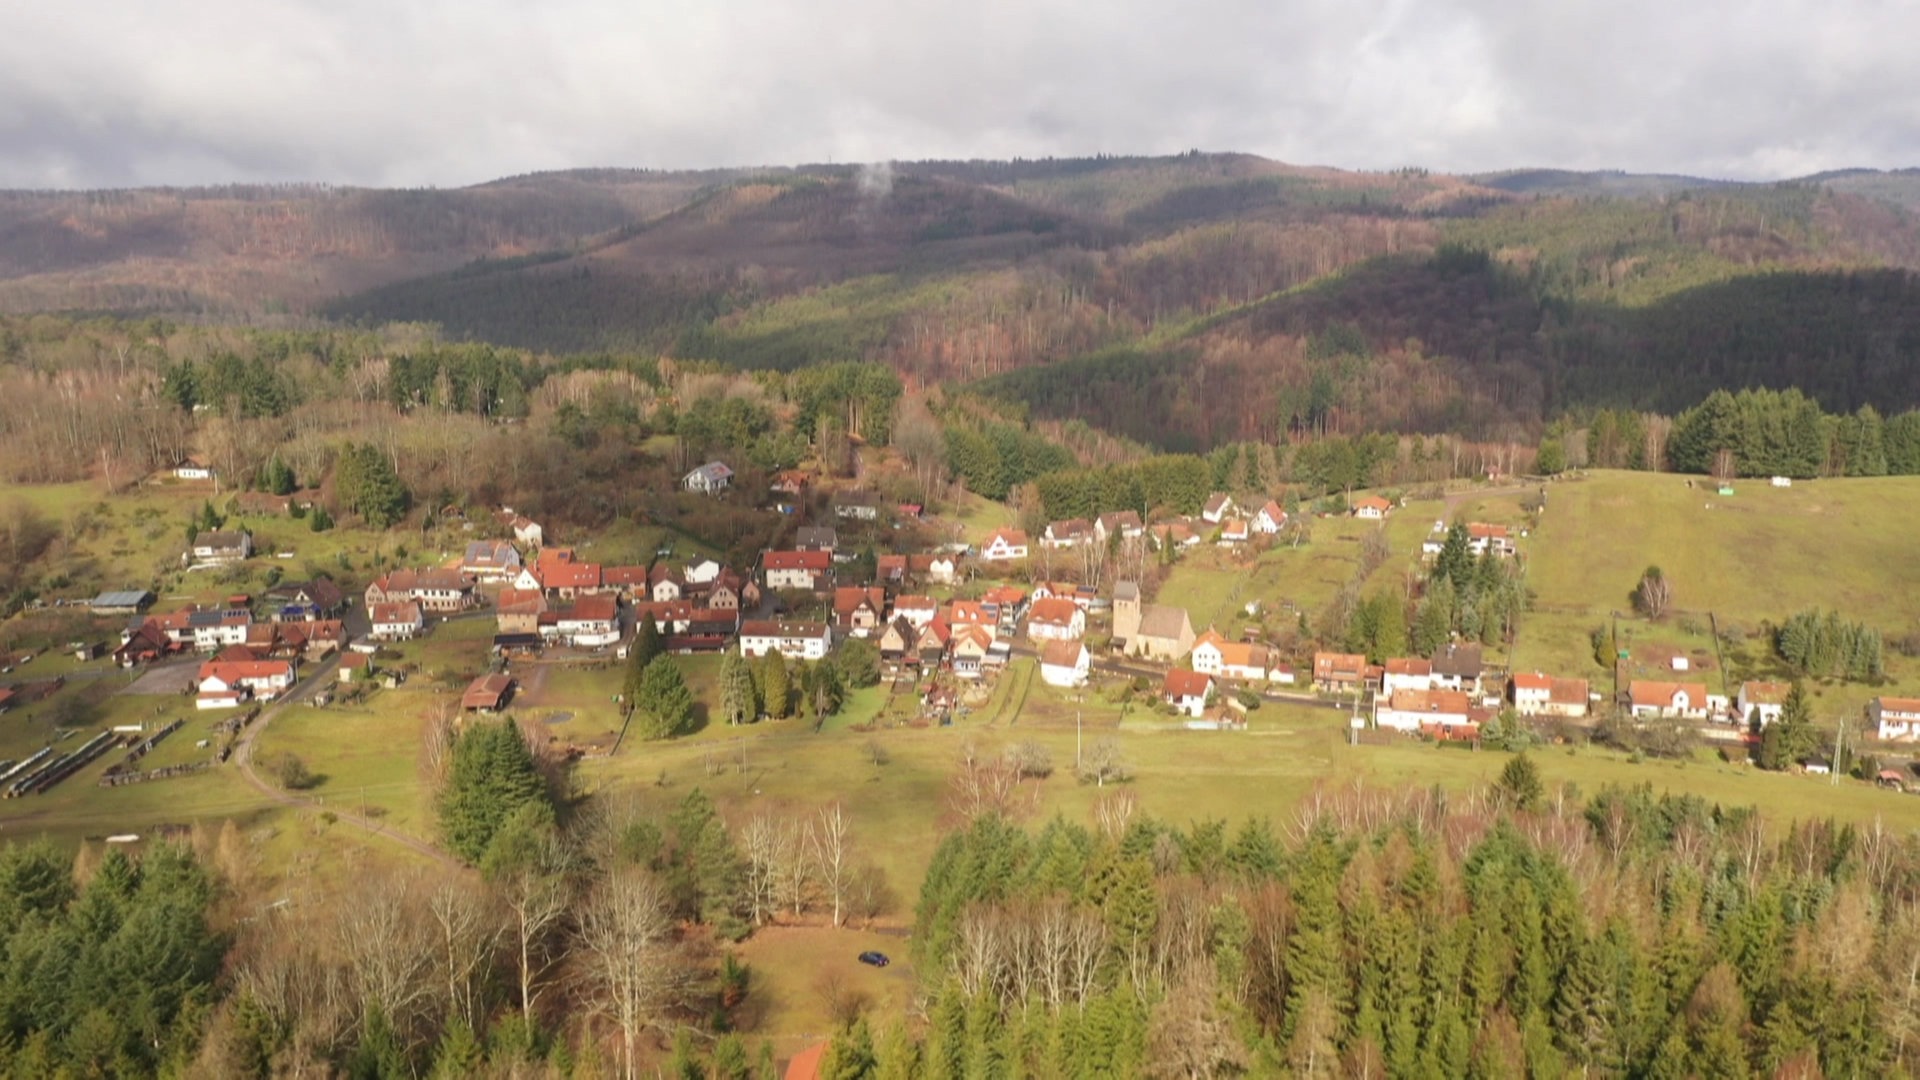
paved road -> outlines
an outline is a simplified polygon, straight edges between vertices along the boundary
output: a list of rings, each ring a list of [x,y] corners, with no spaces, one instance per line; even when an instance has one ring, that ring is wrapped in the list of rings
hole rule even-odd
[[[317,688],[333,683],[340,658],[337,654],[316,667],[293,688],[265,707],[255,721],[243,730],[236,745],[233,760],[246,782],[275,804],[296,808],[328,809],[342,821],[383,837],[415,853],[451,869],[464,871],[464,867],[449,855],[430,843],[391,828],[363,815],[324,806],[320,799],[287,791],[266,781],[256,771],[253,758],[254,741],[288,705],[308,699]]]

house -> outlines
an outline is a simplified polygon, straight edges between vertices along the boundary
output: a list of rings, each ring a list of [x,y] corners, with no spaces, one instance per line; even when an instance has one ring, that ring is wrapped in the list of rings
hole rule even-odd
[[[1291,672],[1277,673],[1272,651],[1260,644],[1229,641],[1211,628],[1196,640],[1191,653],[1191,662],[1195,671],[1224,678],[1250,682],[1291,681]]]
[[[243,608],[202,610],[191,612],[186,619],[194,647],[199,651],[210,653],[229,646],[246,644],[253,621],[251,612]]]
[[[1709,709],[1708,694],[1704,684],[1634,680],[1629,687],[1630,712],[1635,717],[1661,717],[1687,719],[1706,719]]]
[[[958,556],[948,553],[941,553],[928,556],[909,556],[909,570],[913,573],[923,574],[927,581],[938,584],[953,584],[958,580],[959,562]],[[924,558],[924,563],[917,562]]]
[[[686,653],[714,651],[723,651],[738,632],[740,623],[738,610],[729,609],[695,608],[688,614],[682,632],[668,636],[667,645],[672,651]]]
[[[349,652],[341,658],[337,671],[337,680],[342,683],[350,683],[368,678],[375,673],[372,655],[356,652]]]
[[[1388,516],[1393,508],[1393,504],[1389,500],[1376,496],[1368,496],[1353,502],[1352,517],[1367,520],[1381,520]]]
[[[1874,698],[1869,707],[1869,718],[1876,728],[1878,738],[1884,740],[1909,740],[1920,736],[1920,698],[1904,698],[1883,696]]]
[[[1028,637],[1036,641],[1047,640],[1056,641],[1077,640],[1085,635],[1085,612],[1071,599],[1050,597],[1034,601],[1028,614],[1027,631]]]
[[[937,602],[927,596],[915,595],[905,595],[894,598],[894,613],[896,617],[906,620],[917,630],[925,627],[937,617],[939,611]]]
[[[993,562],[1013,561],[1027,558],[1029,553],[1029,543],[1027,534],[1021,530],[1009,528],[997,529],[989,535],[981,550],[981,557],[984,561]]]
[[[1229,547],[1241,545],[1247,542],[1251,535],[1249,523],[1245,519],[1235,518],[1229,518],[1221,523],[1218,546]]]
[[[513,508],[503,506],[495,515],[496,521],[504,528],[508,529],[517,543],[537,548],[543,546],[544,530],[539,524],[526,516],[515,512]]]
[[[940,617],[956,630],[963,626],[977,626],[987,630],[990,638],[996,636],[999,622],[997,613],[990,610],[983,601],[953,600],[943,608]]]
[[[176,464],[172,471],[175,478],[185,480],[213,480],[218,472],[210,465],[195,458],[186,458]]]
[[[1432,671],[1432,688],[1466,691],[1471,694],[1479,692],[1480,679],[1484,669],[1482,645],[1451,642],[1436,650],[1430,660]]]
[[[253,543],[251,534],[243,530],[218,530],[198,533],[192,544],[191,556],[194,562],[202,564],[222,564],[240,562],[250,557],[253,552]]]
[[[600,564],[579,561],[571,548],[542,549],[533,569],[540,587],[547,591],[550,598],[570,600],[578,596],[598,593],[605,588]],[[517,586],[522,583],[520,579],[516,579]]]
[[[642,565],[624,565],[620,566],[601,566],[600,591],[618,596],[629,601],[644,601],[650,598],[649,586],[650,568]],[[518,588],[518,578],[514,585]]]
[[[1201,717],[1214,690],[1213,678],[1203,673],[1176,668],[1168,671],[1164,677],[1160,693],[1161,699],[1180,712],[1194,718]]]
[[[873,492],[861,490],[844,490],[835,492],[832,503],[834,513],[838,518],[863,521],[877,521],[880,515],[880,501]]]
[[[408,640],[424,632],[425,622],[420,603],[412,601],[374,603],[369,609],[371,623],[370,636],[378,640]]]
[[[952,627],[944,620],[937,617],[919,630],[914,650],[922,667],[932,668],[944,663],[953,634]]]
[[[1754,723],[1757,730],[1781,718],[1786,699],[1791,690],[1788,684],[1754,681],[1743,682],[1736,698],[1736,709],[1732,718],[1737,723]]]
[[[1090,655],[1083,642],[1076,640],[1055,640],[1047,643],[1040,652],[1040,672],[1043,682],[1051,686],[1069,688],[1085,686],[1090,673]]]
[[[1154,604],[1141,609],[1136,623],[1126,638],[1126,651],[1130,655],[1167,663],[1176,662],[1190,652],[1196,638],[1186,608]],[[1119,630],[1119,613],[1116,605],[1116,637]]]
[[[820,660],[826,656],[831,644],[830,630],[825,623],[768,621],[755,620],[742,623],[739,629],[739,641],[741,656],[760,657],[776,651],[789,659]]]
[[[783,470],[774,475],[769,486],[770,490],[777,493],[796,496],[803,493],[811,481],[811,474],[803,470]]]
[[[518,575],[522,564],[520,553],[511,543],[503,540],[480,540],[468,542],[460,566],[462,572],[480,581],[496,582],[509,580]]]
[[[694,469],[684,477],[682,483],[685,490],[689,492],[710,495],[723,492],[730,486],[734,473],[730,467],[720,461],[711,461]]]
[[[897,616],[889,622],[879,638],[879,648],[882,660],[891,663],[915,660],[913,651],[919,635],[919,628],[905,618]]]
[[[794,550],[832,553],[838,546],[837,530],[831,526],[811,526],[802,526],[795,531]]]
[[[323,620],[336,617],[345,605],[345,594],[337,584],[327,578],[316,578],[308,581],[280,583],[267,590],[264,596],[272,607],[271,619],[276,622],[299,622]]]
[[[1516,712],[1524,716],[1553,716],[1571,718],[1583,718],[1589,710],[1589,683],[1583,679],[1555,678],[1536,673],[1515,673],[1510,681],[1509,696]]]
[[[1789,488],[1793,485],[1791,478],[1784,476],[1777,475],[1770,478],[1770,486],[1777,488]]]
[[[130,668],[138,664],[155,661],[181,648],[178,644],[170,641],[165,631],[157,624],[143,624],[126,636],[121,645],[113,651],[113,663],[124,668]]]
[[[766,551],[762,557],[762,569],[766,588],[773,590],[794,590],[823,591],[831,584],[832,556],[827,550]]]
[[[1071,548],[1093,540],[1095,536],[1093,525],[1085,519],[1075,518],[1049,523],[1040,541],[1042,547],[1053,549]]]
[[[493,673],[476,678],[463,693],[461,701],[462,709],[469,712],[494,712],[503,708],[510,698],[514,685],[513,679],[505,673]]]
[[[687,586],[694,587],[711,585],[716,581],[724,568],[721,564],[710,558],[701,557],[688,561],[682,572],[682,580]]]
[[[595,648],[613,644],[619,640],[621,631],[617,597],[609,595],[592,595],[576,598],[570,606],[542,617],[539,630],[543,637],[555,639],[580,648]]]
[[[1467,693],[1455,690],[1398,690],[1383,702],[1377,699],[1375,703],[1375,726],[1410,732],[1432,727],[1444,729],[1468,725],[1471,721],[1471,699]]]
[[[1182,550],[1196,546],[1201,542],[1201,538],[1190,522],[1184,519],[1177,519],[1152,525],[1149,530],[1156,550],[1171,547],[1176,550]]]
[[[756,584],[730,569],[723,569],[707,591],[707,607],[717,610],[730,610],[737,611],[744,607],[757,607],[760,597],[760,589]]]
[[[456,612],[471,606],[475,600],[472,580],[456,570],[437,569],[396,570],[375,579],[366,589],[365,600],[370,609],[375,604],[409,601],[417,603],[423,611]]]
[[[678,569],[661,562],[652,567],[648,574],[648,598],[655,602],[664,602],[682,599],[684,591],[684,578]]]
[[[886,613],[886,593],[882,587],[869,587],[849,586],[835,589],[833,606],[835,627],[843,633],[856,637],[868,637],[882,626]]]
[[[1238,508],[1231,496],[1224,493],[1213,493],[1204,504],[1201,516],[1204,523],[1216,525],[1222,523],[1227,517],[1237,514]]]
[[[1275,501],[1269,500],[1254,515],[1251,522],[1251,527],[1254,532],[1266,535],[1278,534],[1288,522],[1288,515]]]
[[[1400,690],[1426,690],[1434,688],[1432,663],[1428,660],[1419,658],[1389,658],[1385,664],[1381,690],[1389,695]]]
[[[1365,687],[1367,666],[1366,657],[1356,654],[1342,654],[1327,652],[1316,652],[1313,659],[1314,673],[1314,686],[1320,690],[1334,692],[1359,691]]]
[[[1021,618],[1026,614],[1028,606],[1028,593],[1018,586],[1006,585],[989,589],[981,598],[982,605],[995,615],[1000,629],[1012,633]]]
[[[288,660],[259,660],[243,648],[203,662],[200,666],[196,680],[197,695],[196,708],[203,709],[234,707],[249,699],[268,700],[291,688],[295,680],[295,666]]]
[[[1497,557],[1511,557],[1516,550],[1511,530],[1507,526],[1483,523],[1468,523],[1468,551],[1477,558],[1491,551]]]
[[[690,601],[680,600],[655,603],[650,601],[637,602],[633,606],[636,624],[642,619],[648,619],[653,621],[659,633],[669,636],[688,633],[696,610]]]
[[[1102,546],[1109,545],[1116,534],[1123,540],[1132,540],[1144,537],[1145,529],[1139,514],[1131,510],[1104,513],[1097,517],[1094,523],[1094,539]]]
[[[993,633],[985,627],[977,624],[954,625],[948,651],[952,670],[956,676],[969,679],[981,677],[995,643]]]
[[[903,554],[877,555],[875,579],[877,583],[896,587],[905,583],[907,575],[907,556]]]
[[[543,590],[521,590],[509,587],[501,590],[495,604],[497,623],[497,633],[505,635],[538,634],[540,625],[540,617],[548,613],[548,605]]]

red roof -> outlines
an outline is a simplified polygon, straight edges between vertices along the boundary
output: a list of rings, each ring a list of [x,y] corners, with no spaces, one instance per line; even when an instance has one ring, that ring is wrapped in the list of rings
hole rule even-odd
[[[462,701],[463,708],[474,709],[492,709],[498,707],[514,683],[511,677],[505,674],[490,674],[476,679],[463,694]]]
[[[618,614],[618,599],[609,595],[594,595],[579,597],[569,609],[560,613],[560,619],[567,621],[614,621]]]
[[[377,625],[422,622],[422,616],[418,604],[412,601],[375,603],[372,608],[370,618],[372,624]]]
[[[848,617],[865,602],[878,615],[883,614],[885,609],[885,592],[883,588],[850,586],[835,589],[834,612],[841,617]]]
[[[741,637],[804,638],[821,638],[828,635],[826,624],[806,622],[783,622],[768,620],[753,620],[744,622],[740,625],[739,632]]]
[[[807,1048],[790,1060],[784,1075],[784,1080],[819,1080],[822,1072],[823,1061],[830,1044],[823,1042]]]
[[[1551,691],[1553,681],[1550,677],[1540,673],[1517,673],[1512,676],[1513,685],[1517,689],[1535,691]]]
[[[1211,689],[1212,681],[1210,677],[1202,673],[1177,668],[1167,671],[1161,690],[1162,696],[1172,698],[1205,697]]]
[[[1027,591],[1019,587],[1010,585],[996,587],[987,591],[982,598],[984,602],[1005,605],[1012,604],[1016,605],[1025,600],[1027,596]]]
[[[602,569],[602,583],[607,586],[625,588],[648,583],[649,569],[644,566],[607,566]]]
[[[1403,675],[1419,677],[1432,675],[1432,664],[1430,660],[1419,658],[1389,658],[1385,664],[1385,672],[1390,675]]]
[[[832,553],[825,551],[768,551],[763,557],[763,566],[767,571],[784,570],[807,570],[823,572],[831,568],[832,562]]]
[[[1046,666],[1076,668],[1085,650],[1084,644],[1077,640],[1055,640],[1048,642],[1041,652],[1041,663]]]
[[[1034,602],[1030,610],[1030,622],[1062,627],[1070,627],[1075,617],[1079,614],[1079,608],[1072,599],[1049,597]]]
[[[259,660],[231,661],[215,659],[203,662],[198,671],[198,680],[203,681],[216,677],[231,686],[239,681],[265,679],[288,676],[292,673],[291,663],[283,660]]]
[[[569,588],[598,588],[601,584],[601,566],[596,563],[565,562],[557,564],[541,573],[541,581],[548,589]]]
[[[994,619],[988,615],[983,605],[977,601],[955,600],[947,607],[945,614],[948,621],[955,624],[970,624],[983,625],[993,623]]]

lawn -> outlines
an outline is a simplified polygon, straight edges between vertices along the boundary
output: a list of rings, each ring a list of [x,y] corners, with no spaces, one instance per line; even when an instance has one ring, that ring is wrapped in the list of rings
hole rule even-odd
[[[304,793],[319,798],[326,805],[366,816],[418,837],[434,836],[429,783],[422,760],[426,722],[442,699],[439,695],[417,689],[378,690],[361,704],[322,707],[296,706],[287,708],[255,742],[254,757],[260,773],[273,782],[279,762],[287,755],[297,756],[316,780]]]

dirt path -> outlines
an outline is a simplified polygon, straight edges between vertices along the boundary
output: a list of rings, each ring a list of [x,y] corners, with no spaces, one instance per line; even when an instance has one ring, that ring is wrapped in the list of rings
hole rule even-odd
[[[324,809],[319,799],[289,792],[266,781],[256,771],[253,759],[254,741],[288,704],[303,699],[311,694],[321,680],[331,680],[339,662],[338,654],[313,670],[307,677],[264,709],[254,723],[244,729],[236,745],[233,759],[241,775],[249,785],[273,803],[292,808]],[[413,852],[450,869],[464,871],[462,864],[432,844],[412,836],[399,832],[364,815],[328,808],[339,820],[385,838]]]

